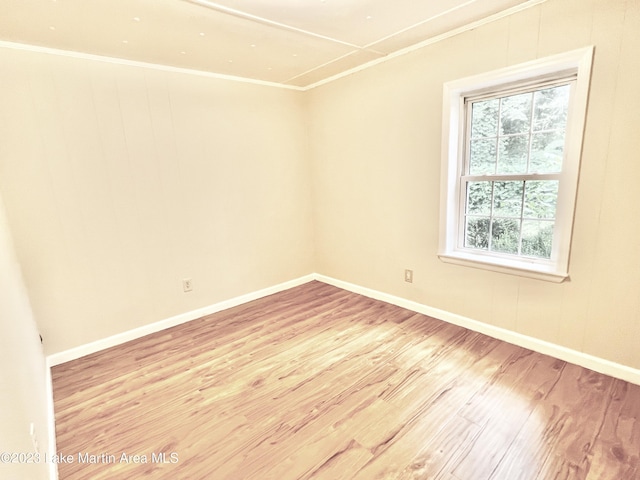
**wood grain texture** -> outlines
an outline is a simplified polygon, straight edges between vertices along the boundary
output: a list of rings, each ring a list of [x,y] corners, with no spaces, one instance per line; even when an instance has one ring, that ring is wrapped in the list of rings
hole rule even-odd
[[[457,480],[640,479],[640,387],[372,299],[317,282],[313,282],[52,368],[58,452],[75,460],[59,465],[60,480],[132,478],[173,479],[403,479]],[[122,454],[139,456],[123,461]]]

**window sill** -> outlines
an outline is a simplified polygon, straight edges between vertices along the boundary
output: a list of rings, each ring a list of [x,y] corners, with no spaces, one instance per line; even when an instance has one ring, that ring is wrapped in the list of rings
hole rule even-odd
[[[525,260],[521,261],[496,257],[485,256],[463,252],[455,251],[453,252],[442,253],[438,255],[443,262],[448,263],[493,271],[508,274],[531,278],[556,283],[561,283],[569,277],[567,271],[560,271],[552,265],[548,265],[531,262]]]

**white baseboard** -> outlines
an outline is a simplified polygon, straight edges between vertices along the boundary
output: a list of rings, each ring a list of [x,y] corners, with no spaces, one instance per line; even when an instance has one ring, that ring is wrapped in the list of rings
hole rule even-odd
[[[47,402],[47,420],[48,434],[47,438],[48,442],[47,449],[47,454],[52,456],[57,453],[56,442],[56,434],[55,419],[54,402],[51,369],[47,361],[45,377]],[[58,473],[57,464],[54,462],[49,462],[49,480],[58,480]]]
[[[133,340],[154,333],[224,310],[297,286],[306,283],[315,279],[315,274],[311,274],[257,291],[246,294],[205,307],[165,319],[102,339],[61,352],[49,355],[46,360],[49,366],[54,366]]]
[[[544,354],[635,384],[640,385],[640,370],[568,348],[475,320],[443,310],[435,308],[402,298],[319,274],[315,274],[314,279],[356,293],[408,309],[452,324],[457,325],[518,346]]]
[[[93,353],[181,324],[291,288],[313,280],[317,280],[343,289],[408,309],[456,325],[481,333],[500,340],[547,355],[617,378],[640,385],[640,370],[565,347],[471,319],[466,317],[382,292],[319,274],[314,273],[293,280],[217,303],[206,307],[188,312],[62,352],[47,356],[48,366],[54,366]]]
[[[47,392],[49,399],[48,409],[49,425],[49,452],[56,453],[55,418],[50,367],[68,361],[153,333],[260,298],[315,280],[394,305],[481,333],[500,340],[541,353],[617,378],[640,385],[640,370],[554,344],[498,327],[486,324],[469,318],[392,295],[316,273],[309,275],[211,305],[207,307],[182,314],[56,354],[47,357]],[[51,462],[49,472],[50,480],[58,480],[57,464]]]

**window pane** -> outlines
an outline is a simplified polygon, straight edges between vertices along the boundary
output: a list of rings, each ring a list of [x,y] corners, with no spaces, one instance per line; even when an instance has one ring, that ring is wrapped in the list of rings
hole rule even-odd
[[[522,244],[521,251],[523,255],[532,256],[542,258],[551,258],[551,252],[552,244],[554,221],[546,221],[524,220],[522,227]]]
[[[517,254],[518,252],[520,220],[497,218],[492,221],[492,233],[491,231],[492,245],[491,250],[493,251],[506,253]]]
[[[534,131],[557,129],[564,129],[566,124],[570,89],[569,85],[565,85],[546,89],[535,92],[534,101]]]
[[[467,217],[466,221],[465,236],[465,247],[483,249],[488,249],[489,239],[489,218],[483,217]]]
[[[500,131],[500,135],[523,133],[530,131],[532,102],[533,93],[525,93],[501,98]]]
[[[498,115],[499,99],[490,100],[472,103],[472,111],[471,134],[472,138],[480,137],[497,136]]]
[[[469,182],[467,188],[467,208],[466,213],[470,214],[489,215],[491,210],[492,182]]]
[[[557,180],[549,181],[544,181],[527,181],[525,189],[525,202],[523,214],[525,218],[540,218],[551,219],[555,218],[558,192],[558,186],[559,182]]]
[[[470,150],[470,159],[469,174],[490,174],[495,173],[496,163],[496,143],[495,139],[482,139],[480,140],[472,140]]]
[[[564,151],[564,131],[553,131],[555,132],[537,133],[532,135],[532,145],[529,169],[529,173],[557,173],[561,171]]]
[[[506,181],[504,182],[494,182],[494,195],[493,214],[496,216],[507,216],[520,217],[522,210],[522,203],[524,182],[520,181]]]
[[[519,135],[504,137],[500,138],[499,145],[500,151],[497,169],[497,173],[526,173],[527,169],[527,159],[529,147],[529,134]]]

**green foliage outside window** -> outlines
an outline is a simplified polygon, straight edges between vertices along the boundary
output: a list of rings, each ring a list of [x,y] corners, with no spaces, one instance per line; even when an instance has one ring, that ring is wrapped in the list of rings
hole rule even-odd
[[[535,174],[540,175],[560,173],[562,167],[569,89],[568,84],[503,97],[473,102],[471,106],[471,135],[469,141],[469,154],[468,175],[478,176],[495,175],[521,176],[523,179],[499,181],[490,179],[466,182],[466,216],[464,245],[469,248],[550,259],[552,246],[559,183],[557,179],[527,179],[526,175]]]

